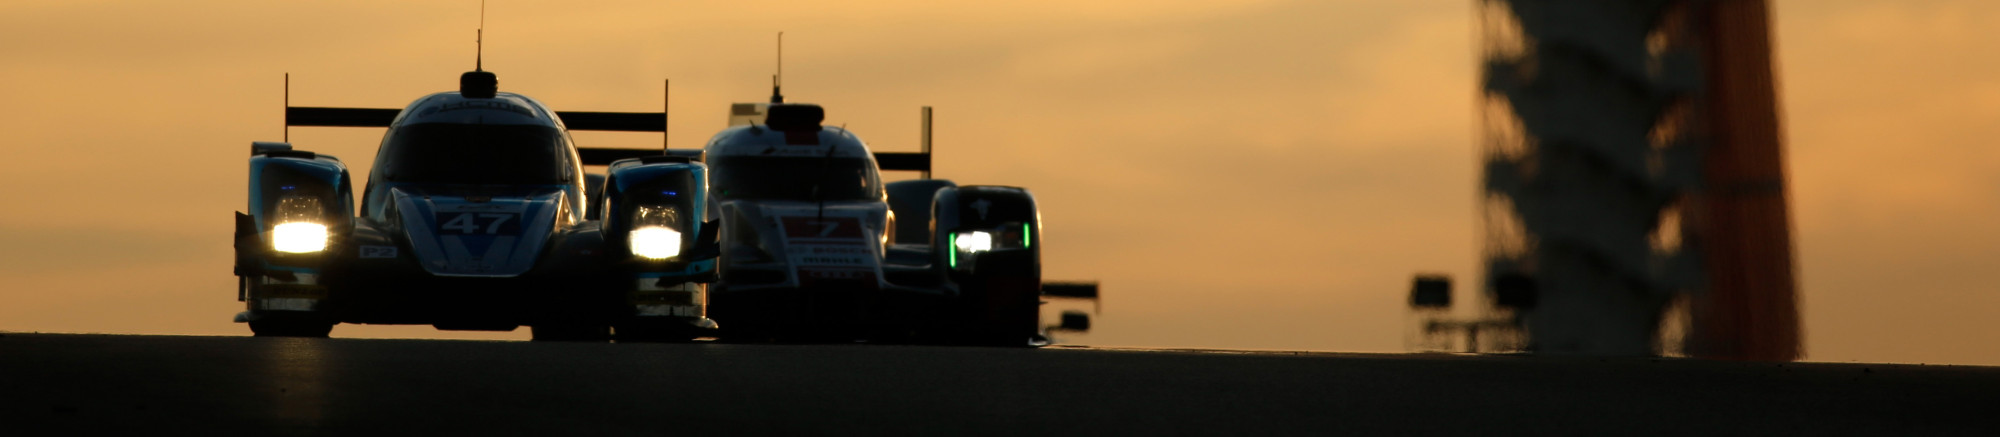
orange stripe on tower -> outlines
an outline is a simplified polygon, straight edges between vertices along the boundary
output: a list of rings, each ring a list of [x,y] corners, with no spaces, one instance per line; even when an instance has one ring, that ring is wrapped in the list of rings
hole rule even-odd
[[[1694,296],[1692,331],[1688,352],[1701,357],[1742,360],[1783,361],[1798,359],[1802,355],[1781,129],[1773,69],[1768,2],[1763,0],[1717,0],[1695,8],[1706,73],[1706,89],[1701,104],[1708,141],[1703,160],[1705,187],[1696,203],[1693,241],[1700,243],[1709,281],[1707,293]]]

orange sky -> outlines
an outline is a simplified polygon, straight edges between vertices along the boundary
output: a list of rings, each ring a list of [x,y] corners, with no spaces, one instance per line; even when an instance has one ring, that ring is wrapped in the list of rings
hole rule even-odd
[[[722,126],[726,103],[766,97],[773,32],[787,31],[786,90],[792,100],[827,104],[830,123],[844,123],[880,150],[914,150],[919,106],[937,107],[937,175],[967,183],[1024,185],[1036,191],[1045,210],[1049,277],[1102,279],[1107,299],[1096,332],[1072,340],[1102,345],[1400,351],[1408,277],[1419,270],[1450,273],[1464,286],[1476,282],[1473,1],[1022,1],[970,7],[911,0],[804,4],[800,2],[597,2],[570,6],[496,0],[489,5],[486,64],[506,90],[531,95],[563,110],[652,111],[660,106],[661,79],[673,79],[672,144],[691,148]],[[399,107],[419,95],[449,89],[471,64],[477,2],[102,2],[29,0],[0,4],[0,96],[10,145],[0,152],[0,330],[239,335],[229,253],[229,211],[243,209],[247,142],[281,138],[282,73],[292,72],[292,102],[299,105]],[[1791,0],[1774,2],[1809,360],[2000,364],[2000,287],[1989,270],[2000,261],[2000,165],[2000,78],[2000,3],[1980,0]],[[380,130],[305,128],[291,132],[298,147],[344,157],[363,178]],[[522,333],[490,335],[342,325],[335,336],[525,338]],[[651,147],[658,135],[583,133],[585,145]]]

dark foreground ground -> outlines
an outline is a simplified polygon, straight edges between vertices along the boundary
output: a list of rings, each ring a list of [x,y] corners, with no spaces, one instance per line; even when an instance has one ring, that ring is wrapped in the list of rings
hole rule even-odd
[[[1437,435],[2000,435],[2000,368],[1861,364],[1791,364],[1543,357],[974,348],[847,345],[623,344],[553,344],[518,342],[68,335],[0,333],[0,435],[231,435],[626,435]]]

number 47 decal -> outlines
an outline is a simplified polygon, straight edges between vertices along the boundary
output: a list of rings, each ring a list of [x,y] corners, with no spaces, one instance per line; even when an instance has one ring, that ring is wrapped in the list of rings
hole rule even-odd
[[[504,223],[515,217],[515,214],[497,213],[461,213],[440,225],[440,229],[455,231],[459,233],[468,234],[482,233],[480,220],[491,220],[490,224],[485,225],[485,234],[498,234]]]

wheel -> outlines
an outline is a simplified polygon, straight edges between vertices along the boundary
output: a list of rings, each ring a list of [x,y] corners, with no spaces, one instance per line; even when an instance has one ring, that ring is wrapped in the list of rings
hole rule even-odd
[[[541,304],[548,309],[529,325],[532,341],[591,342],[609,342],[612,337],[611,319],[602,312],[609,304],[599,300],[599,296],[572,294],[560,300],[552,300]]]
[[[717,329],[717,324],[712,319],[700,318],[692,320],[673,320],[629,323],[618,325],[614,330],[614,339],[619,342],[650,342],[679,343],[690,342],[700,337],[713,336]]]
[[[620,327],[615,329],[613,337],[616,342],[623,343],[684,343],[693,341],[700,336],[683,330],[656,329],[634,328]]]
[[[588,342],[603,342],[611,339],[611,327],[603,325],[569,324],[559,323],[534,325],[530,327],[532,341]]]
[[[970,328],[971,342],[999,346],[1040,346],[1048,344],[1041,330],[1040,305],[1040,276],[1034,253],[1030,251],[999,251],[984,254],[975,261],[973,272],[961,285],[975,299],[973,303],[976,325]]]
[[[329,336],[334,323],[299,320],[267,319],[247,322],[255,337],[288,337],[325,338]]]

